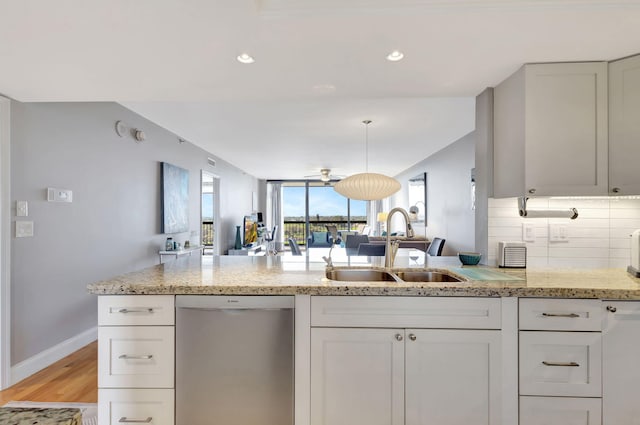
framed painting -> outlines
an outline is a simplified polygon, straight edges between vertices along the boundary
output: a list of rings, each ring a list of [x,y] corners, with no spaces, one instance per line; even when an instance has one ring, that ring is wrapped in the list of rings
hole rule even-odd
[[[416,176],[409,179],[408,186],[409,211],[412,219],[415,223],[423,223],[426,227],[427,223],[427,173],[421,173]]]
[[[162,199],[161,203],[162,209],[162,233],[169,234],[185,232],[189,231],[189,171],[165,162],[161,162],[161,176],[162,186],[161,195]]]

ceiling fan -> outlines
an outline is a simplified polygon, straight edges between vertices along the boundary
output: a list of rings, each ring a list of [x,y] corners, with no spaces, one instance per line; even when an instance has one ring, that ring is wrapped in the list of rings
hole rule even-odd
[[[322,168],[321,170],[320,168],[320,174],[310,175],[304,176],[305,178],[314,179],[318,179],[324,182],[328,182],[332,180],[338,180],[344,178],[344,176],[334,175],[331,174],[331,169],[326,168]]]

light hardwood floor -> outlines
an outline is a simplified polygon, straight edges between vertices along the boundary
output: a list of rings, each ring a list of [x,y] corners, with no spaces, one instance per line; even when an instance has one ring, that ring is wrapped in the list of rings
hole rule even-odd
[[[7,389],[0,392],[0,406],[10,401],[68,402],[76,402],[93,403],[97,402],[97,342],[93,342],[50,366]]]

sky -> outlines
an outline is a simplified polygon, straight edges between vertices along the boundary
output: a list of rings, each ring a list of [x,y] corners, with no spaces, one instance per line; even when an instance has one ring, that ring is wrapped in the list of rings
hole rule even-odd
[[[321,216],[347,216],[347,198],[337,193],[331,186],[324,186],[320,187],[309,187],[310,212],[311,217],[317,214]],[[305,216],[305,187],[283,187],[283,215],[287,217]],[[366,216],[366,201],[361,201],[351,200],[351,216]]]
[[[347,216],[347,199],[338,193],[331,187],[310,187],[310,215],[314,217],[317,213],[321,216]],[[296,217],[305,215],[305,187],[284,187],[283,203],[284,211],[284,216]],[[202,215],[204,219],[211,219],[213,212],[213,194],[202,194]],[[366,201],[361,201],[351,200],[351,216],[366,216]]]

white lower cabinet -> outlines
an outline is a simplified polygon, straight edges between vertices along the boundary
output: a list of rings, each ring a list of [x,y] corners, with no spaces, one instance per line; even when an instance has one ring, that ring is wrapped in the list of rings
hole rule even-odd
[[[520,420],[519,425],[602,425],[602,412],[601,399],[597,398],[576,398],[554,397],[520,397]]]
[[[311,333],[311,425],[422,425],[431,424],[454,425],[480,424],[495,425],[500,424],[501,386],[500,362],[501,348],[500,330],[423,329],[401,328],[329,328],[313,327]]]
[[[638,390],[640,383],[640,301],[604,301],[602,305],[604,318],[603,343],[603,424],[608,425],[640,425],[640,403],[638,399]]]
[[[442,424],[446,425],[463,424],[500,424],[501,387],[500,362],[500,331],[492,330],[462,330],[406,329],[405,374],[406,425]]]
[[[99,347],[98,383],[100,388],[174,388],[174,366],[175,328],[171,326],[113,326],[111,327],[99,327],[98,333]]]
[[[173,295],[113,296],[98,296],[98,409],[99,425],[147,424],[156,425],[173,425],[175,420],[174,408],[175,402],[175,311]]]
[[[404,425],[404,330],[399,329],[312,328],[311,333],[311,425],[350,425],[357,424],[380,425]]]
[[[521,331],[520,336],[520,395],[539,395],[581,397],[601,397],[601,334],[597,332],[543,332]]]
[[[602,325],[600,301],[585,299],[519,299],[519,425],[602,425]]]
[[[171,425],[174,421],[174,389],[99,389],[99,425],[145,424],[158,425]]]

